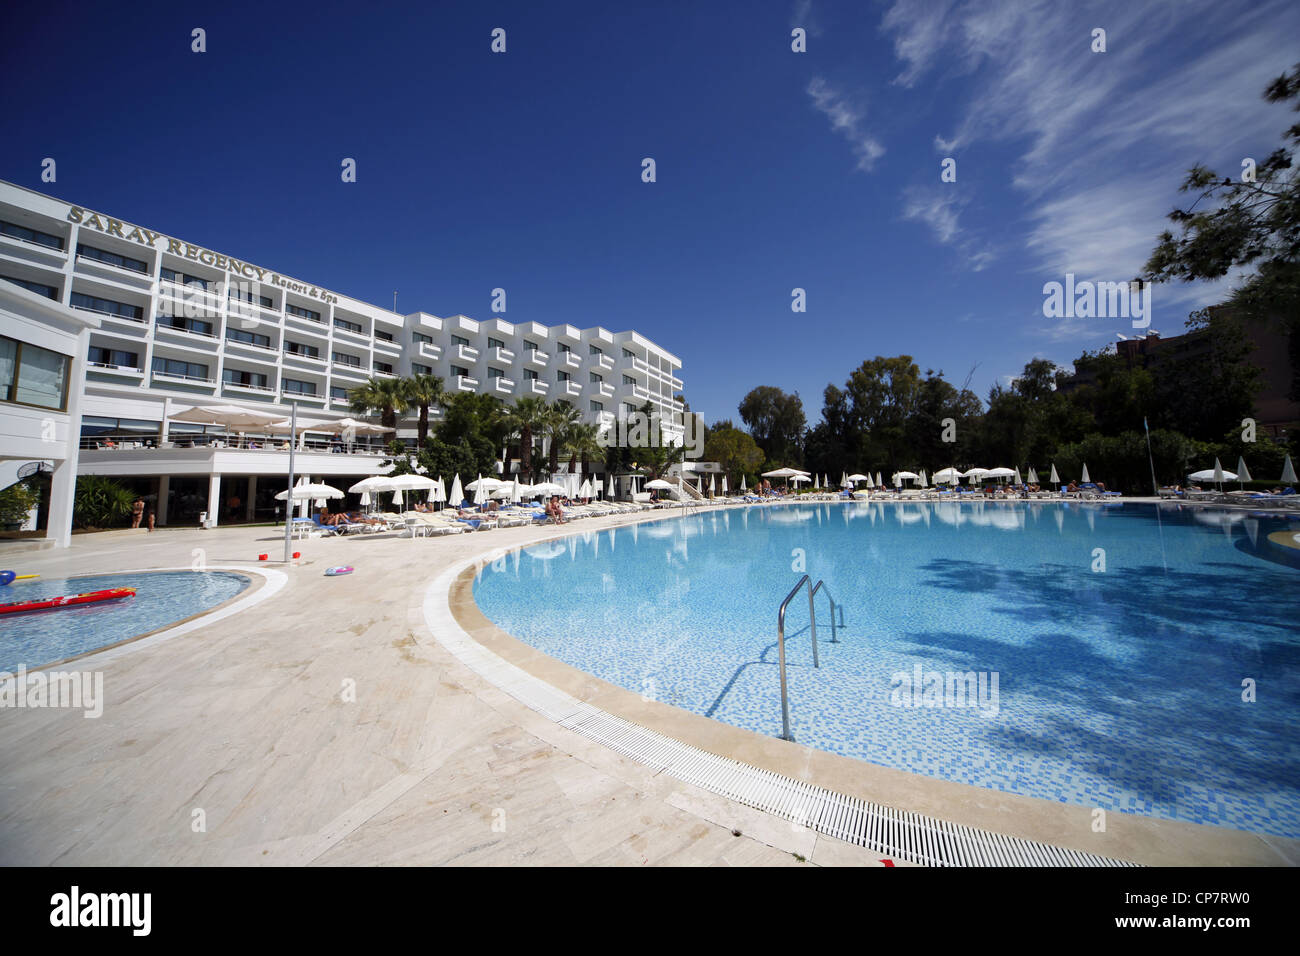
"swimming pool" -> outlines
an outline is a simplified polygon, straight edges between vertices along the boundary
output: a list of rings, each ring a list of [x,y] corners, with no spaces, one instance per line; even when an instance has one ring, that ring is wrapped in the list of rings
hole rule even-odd
[[[846,625],[832,644],[825,603],[818,605],[819,669],[812,666],[806,596],[789,606],[786,637],[792,729],[799,743],[849,757],[944,779],[1062,802],[1289,836],[1300,835],[1300,561],[1266,539],[1296,522],[1277,516],[1171,506],[1067,502],[878,502],[727,509],[635,526],[588,531],[515,552],[479,573],[473,593],[484,614],[509,633],[555,658],[637,693],[762,734],[781,734],[775,610],[805,569],[843,605]],[[909,695],[906,688],[919,673],[986,675],[986,706],[962,706],[960,697]],[[1243,701],[1243,681],[1254,681],[1256,702]]]
[[[20,666],[32,668],[92,651],[153,631],[212,608],[241,593],[251,582],[246,575],[223,571],[173,571],[81,576],[70,578],[42,578],[0,587],[0,601],[30,600],[118,587],[136,587],[135,597],[96,604],[0,616],[0,671],[12,673]]]

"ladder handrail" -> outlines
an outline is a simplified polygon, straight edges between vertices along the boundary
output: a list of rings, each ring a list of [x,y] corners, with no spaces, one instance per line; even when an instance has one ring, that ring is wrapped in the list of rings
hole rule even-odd
[[[830,605],[832,636],[830,643],[839,643],[837,636],[836,612],[837,604],[830,593],[829,588],[825,586],[824,579],[820,579],[812,589],[810,597],[815,595],[819,590],[825,590]],[[815,643],[815,621],[813,634]],[[842,616],[842,607],[839,608]]]
[[[813,598],[813,591],[809,576],[805,573],[780,605],[778,612],[778,643],[783,729],[782,739],[794,741],[790,728],[784,638],[785,616],[788,605],[804,585],[809,586],[809,604],[814,662],[815,667],[819,667],[815,626],[815,608]]]

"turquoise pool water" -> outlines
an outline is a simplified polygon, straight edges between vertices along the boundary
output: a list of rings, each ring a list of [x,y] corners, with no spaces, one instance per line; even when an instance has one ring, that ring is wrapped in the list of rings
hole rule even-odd
[[[245,575],[221,571],[180,571],[78,576],[71,578],[43,578],[0,587],[0,601],[32,600],[119,587],[136,587],[136,596],[104,603],[0,616],[0,671],[12,673],[20,666],[32,668],[92,651],[155,630],[218,605],[249,587],[250,579]]]
[[[823,580],[844,610],[846,625],[832,644],[826,605],[818,595],[819,668],[813,668],[806,596],[795,599],[787,615],[787,648],[792,728],[797,741],[833,753],[967,784],[1075,804],[1300,837],[1300,566],[1266,536],[1298,523],[1276,516],[1133,504],[988,502],[878,503],[735,508],[629,527],[592,530],[517,552],[481,572],[475,583],[476,601],[494,623],[545,653],[630,690],[761,734],[781,734],[775,610],[803,571]],[[949,673],[983,677],[977,704],[956,694]],[[1243,701],[1243,682],[1253,682],[1255,702]]]

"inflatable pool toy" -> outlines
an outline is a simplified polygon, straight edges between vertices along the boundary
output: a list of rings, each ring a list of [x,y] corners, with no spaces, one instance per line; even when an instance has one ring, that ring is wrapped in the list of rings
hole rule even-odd
[[[18,574],[11,570],[0,570],[0,586],[8,585],[17,580],[21,580],[38,578],[40,574]]]
[[[327,568],[324,572],[326,576],[338,576],[352,573],[354,569],[350,566],[342,566]]]
[[[88,604],[115,600],[134,596],[137,590],[132,587],[121,587],[89,592],[74,595],[35,600],[0,603],[0,614],[16,613]]]

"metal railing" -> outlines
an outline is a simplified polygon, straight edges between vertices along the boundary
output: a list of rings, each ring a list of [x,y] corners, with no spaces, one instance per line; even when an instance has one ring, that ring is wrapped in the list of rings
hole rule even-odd
[[[812,589],[809,576],[805,574],[782,602],[778,611],[778,647],[783,728],[782,739],[794,741],[790,726],[784,633],[785,629],[785,616],[788,605],[803,587],[809,586],[809,604],[810,616],[813,621],[813,642],[814,666],[819,667],[815,635],[815,612]]]
[[[818,591],[824,590],[830,603],[832,635],[831,643],[838,643],[837,627],[844,627],[842,606],[837,605],[822,579],[812,586],[809,575],[804,574],[781,604],[778,611],[778,653],[779,659],[783,730],[782,739],[794,741],[790,726],[786,664],[784,638],[786,610],[789,604],[802,588],[808,586],[808,595],[810,619],[810,629],[813,653],[814,667],[819,669],[815,608],[815,596]],[[836,615],[837,607],[839,611],[839,620],[837,626]]]

